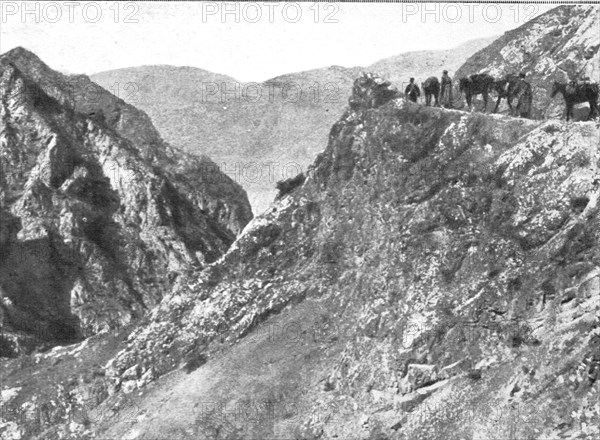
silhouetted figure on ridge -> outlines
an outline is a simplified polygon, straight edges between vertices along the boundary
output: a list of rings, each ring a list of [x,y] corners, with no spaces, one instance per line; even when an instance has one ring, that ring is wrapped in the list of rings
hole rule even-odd
[[[441,105],[446,108],[452,108],[453,106],[452,101],[453,103],[452,88],[452,79],[448,74],[448,70],[444,70],[441,79],[441,84],[440,97]]]
[[[410,81],[405,90],[405,95],[407,95],[411,101],[416,103],[418,98],[419,97],[421,93],[419,87],[414,82],[415,78],[410,78]]]

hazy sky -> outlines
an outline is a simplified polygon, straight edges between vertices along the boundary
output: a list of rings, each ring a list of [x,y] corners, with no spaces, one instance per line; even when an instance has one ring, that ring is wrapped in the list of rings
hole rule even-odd
[[[154,64],[187,65],[229,75],[241,81],[261,81],[281,74],[333,65],[351,66],[368,65],[382,58],[413,50],[450,48],[471,39],[501,34],[554,7],[556,5],[429,3],[304,3],[282,2],[275,3],[157,2],[42,2],[0,1],[0,53],[20,45],[31,50],[53,68],[70,73],[93,73],[117,68]]]

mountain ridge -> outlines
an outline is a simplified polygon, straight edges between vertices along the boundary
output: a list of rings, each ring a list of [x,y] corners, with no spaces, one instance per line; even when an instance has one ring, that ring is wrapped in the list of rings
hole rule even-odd
[[[352,87],[353,80],[364,70],[371,68],[330,66],[275,77],[259,83],[249,83],[225,80],[225,88],[222,80],[206,76],[206,71],[199,69],[197,76],[185,78],[152,74],[152,67],[144,73],[129,74],[124,70],[91,75],[93,79],[109,89],[116,83],[124,85],[131,81],[137,86],[129,86],[133,103],[144,108],[167,140],[189,152],[207,154],[249,191],[250,202],[260,213],[275,199],[275,182],[289,178],[307,168],[327,140],[327,132],[345,106],[345,91]],[[427,76],[440,73],[439,59],[447,60],[450,71],[465,60],[469,51],[487,44],[489,38],[466,43],[451,51],[427,51],[411,55],[421,60]],[[409,76],[420,76],[413,66],[410,73],[403,65],[399,57],[394,66],[392,79],[406,81]],[[391,66],[381,64],[385,71]]]
[[[592,439],[598,432],[600,351],[600,260],[598,256],[598,189],[599,158],[595,142],[600,133],[596,122],[566,124],[558,120],[540,121],[419,106],[404,99],[389,82],[368,73],[355,80],[349,106],[330,132],[328,145],[311,166],[304,181],[250,223],[226,253],[199,273],[184,274],[150,314],[102,358],[102,374],[75,381],[64,391],[83,404],[95,423],[63,422],[42,426],[36,438],[163,437],[227,439],[238,438],[329,438],[457,440],[470,437],[497,438],[509,432],[517,438],[566,437]],[[40,364],[70,363],[105,345],[98,338],[75,348],[34,356]],[[20,405],[27,403],[27,392],[18,391],[13,400]],[[5,367],[15,377],[15,364]],[[13,379],[13,387],[27,386]]]

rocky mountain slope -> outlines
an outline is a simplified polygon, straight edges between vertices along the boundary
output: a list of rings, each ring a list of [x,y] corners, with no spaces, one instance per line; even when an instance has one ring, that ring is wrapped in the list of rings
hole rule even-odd
[[[485,72],[497,77],[510,73],[525,72],[534,92],[533,117],[538,119],[560,117],[564,110],[563,98],[559,95],[553,99],[550,97],[553,81],[569,82],[569,80],[580,79],[587,76],[594,82],[600,82],[600,34],[598,30],[600,25],[600,8],[596,5],[587,5],[575,6],[570,5],[558,7],[539,16],[516,29],[508,32],[488,46],[474,54],[455,72],[457,78],[474,73]],[[589,107],[579,113],[578,118],[587,117]]]
[[[248,191],[250,200],[257,213],[262,212],[274,199],[276,181],[292,177],[300,170],[306,170],[326,143],[328,131],[346,105],[347,91],[362,70],[375,71],[397,83],[399,88],[411,75],[422,81],[431,75],[440,75],[443,68],[454,71],[474,52],[488,45],[494,38],[473,40],[452,50],[410,52],[379,61],[368,67],[347,68],[336,66],[285,75],[260,83],[245,84],[228,77],[189,67],[147,66],[115,70],[91,75],[94,81],[111,91],[118,91],[123,99],[147,112],[167,141],[182,146],[187,152],[207,154]]]
[[[147,115],[113,96],[84,76],[68,77],[52,70],[33,54],[20,47],[0,56],[0,159],[1,258],[0,275],[1,302],[0,315],[2,328],[0,355],[7,356],[29,351],[36,346],[67,342],[133,322],[158,303],[179,276],[190,270],[197,270],[219,258],[252,216],[246,195],[242,188],[226,176],[207,158],[194,156],[178,151],[162,141]]]
[[[405,101],[389,83],[368,74],[355,81],[349,107],[331,129],[327,147],[310,168],[307,179],[252,222],[223,257],[198,274],[182,277],[141,325],[121,342],[92,340],[74,347],[3,364],[8,380],[4,394],[18,415],[53,401],[54,424],[35,417],[20,425],[8,418],[2,427],[15,438],[241,439],[260,438],[331,439],[497,439],[598,438],[600,422],[600,298],[598,122],[537,121],[424,107]],[[63,376],[57,391],[29,379],[20,370],[57,365],[90,366],[90,353],[97,353],[94,369]],[[33,388],[42,399],[31,399]]]

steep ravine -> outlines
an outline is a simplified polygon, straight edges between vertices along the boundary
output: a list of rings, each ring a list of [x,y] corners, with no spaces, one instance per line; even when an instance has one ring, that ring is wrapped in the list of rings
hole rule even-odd
[[[98,374],[65,382],[73,413],[85,403],[91,418],[75,417],[75,422],[23,427],[38,438],[70,438],[191,439],[496,439],[597,438],[600,419],[598,373],[600,365],[600,270],[598,200],[598,123],[567,123],[558,120],[536,121],[424,107],[406,102],[386,81],[369,75],[355,80],[350,106],[331,130],[327,147],[310,169],[306,181],[249,224],[226,254],[199,274],[179,277],[173,290],[125,340],[103,355]],[[106,346],[94,340],[82,346],[35,357],[37,363],[87,364],[91,351]],[[17,381],[16,360],[6,366],[13,379],[10,387],[24,387],[11,398],[16,405],[28,402],[27,385]]]
[[[155,306],[180,276],[189,271],[195,271],[220,258],[252,216],[248,200],[242,188],[226,176],[208,158],[197,158],[178,151],[162,141],[146,115],[97,87],[101,98],[76,99],[67,83],[70,78],[53,71],[31,52],[18,48],[0,56],[0,207],[2,211],[2,246],[0,323],[2,327],[0,356],[10,356],[30,352],[33,348],[80,340],[89,335],[133,323]]]

